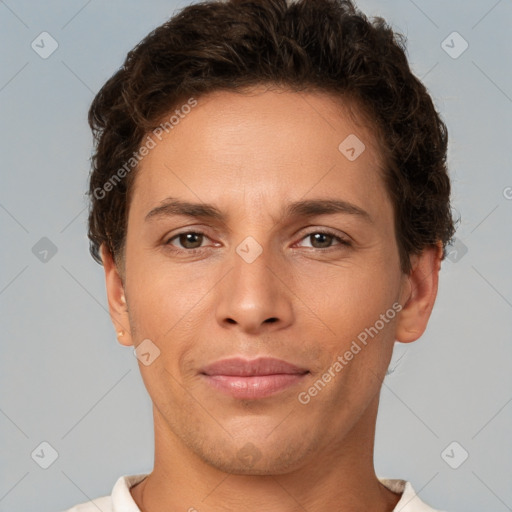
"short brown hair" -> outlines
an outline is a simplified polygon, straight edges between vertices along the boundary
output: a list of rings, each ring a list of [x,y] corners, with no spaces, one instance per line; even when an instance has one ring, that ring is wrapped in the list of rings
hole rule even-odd
[[[348,0],[230,0],[201,2],[188,6],[145,37],[127,56],[123,65],[104,85],[93,100],[89,113],[89,122],[95,138],[89,189],[90,202],[89,227],[90,253],[101,264],[100,247],[104,243],[119,265],[123,263],[130,195],[136,171],[118,173],[134,156],[148,132],[156,127],[164,116],[186,99],[219,90],[240,91],[244,88],[263,84],[274,85],[296,91],[321,91],[355,102],[373,123],[370,127],[379,139],[386,165],[384,179],[394,207],[395,227],[402,271],[410,273],[410,254],[418,254],[429,245],[442,244],[444,257],[455,230],[450,207],[450,182],[446,167],[447,131],[424,85],[411,73],[405,53],[405,38],[391,29],[381,17],[370,20]]]

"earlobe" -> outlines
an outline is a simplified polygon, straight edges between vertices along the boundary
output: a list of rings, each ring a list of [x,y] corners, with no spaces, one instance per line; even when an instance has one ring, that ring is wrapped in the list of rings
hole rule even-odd
[[[417,340],[425,331],[437,296],[439,271],[442,254],[442,244],[438,244],[424,249],[422,253],[411,257],[412,269],[409,275],[405,277],[402,290],[403,302],[403,307],[397,320],[395,338],[398,342],[407,343]]]
[[[111,253],[103,243],[100,249],[105,274],[106,288],[108,300],[110,316],[116,330],[119,343],[126,346],[132,345],[130,326],[126,299],[123,282],[120,275]]]

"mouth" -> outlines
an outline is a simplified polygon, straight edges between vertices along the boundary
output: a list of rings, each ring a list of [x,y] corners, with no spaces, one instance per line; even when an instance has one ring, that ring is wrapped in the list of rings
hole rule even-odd
[[[248,360],[238,357],[218,361],[201,369],[200,374],[211,387],[223,393],[239,399],[258,399],[268,397],[283,391],[301,382],[310,371],[279,359],[262,357],[252,360]]]

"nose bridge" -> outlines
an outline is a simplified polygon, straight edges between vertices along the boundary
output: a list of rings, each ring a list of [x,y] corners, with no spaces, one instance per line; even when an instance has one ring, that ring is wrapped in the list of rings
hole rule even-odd
[[[279,276],[280,270],[283,266],[280,256],[272,253],[273,244],[268,236],[260,243],[253,236],[248,236],[235,247],[230,259],[231,270],[223,281],[217,305],[217,315],[219,323],[228,324],[236,324],[242,329],[248,331],[257,331],[270,323],[282,327],[292,321],[292,312],[291,295]]]
[[[254,237],[249,236],[236,246],[232,259],[233,271],[231,272],[232,278],[236,283],[240,291],[245,290],[259,292],[270,292],[270,288],[276,284],[272,282],[270,267],[276,264],[276,257],[271,252],[271,241],[262,246]]]

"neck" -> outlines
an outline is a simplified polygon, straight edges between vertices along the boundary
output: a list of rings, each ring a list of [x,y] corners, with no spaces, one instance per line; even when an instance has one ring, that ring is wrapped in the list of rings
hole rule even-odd
[[[373,449],[378,401],[378,395],[348,434],[336,446],[331,445],[314,453],[309,460],[298,469],[284,474],[268,475],[241,475],[225,473],[201,460],[172,433],[158,411],[154,407],[155,433],[155,464],[152,473],[139,484],[131,489],[132,496],[142,512],[156,512],[160,510],[175,510],[209,512],[225,512],[234,510],[279,512],[320,511],[326,510],[354,512],[371,510],[375,512],[391,512],[401,497],[384,487],[378,480],[373,468]]]

